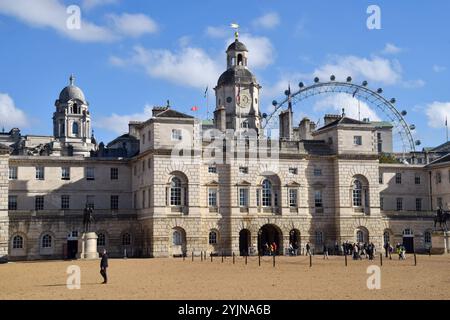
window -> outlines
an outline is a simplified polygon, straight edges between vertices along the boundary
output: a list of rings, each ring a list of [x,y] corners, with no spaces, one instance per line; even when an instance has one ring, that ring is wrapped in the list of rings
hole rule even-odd
[[[145,208],[146,196],[146,190],[142,190],[142,201],[141,205],[142,203],[142,208]]]
[[[401,184],[402,182],[402,174],[400,173],[396,173],[395,178],[395,183],[397,184]]]
[[[294,167],[290,167],[289,169],[289,173],[292,175],[297,175],[298,173],[298,169]]]
[[[93,167],[86,167],[86,179],[89,180],[95,180],[95,171]]]
[[[9,195],[8,198],[8,210],[17,210],[17,196],[13,195]]]
[[[383,173],[379,173],[379,184],[383,184],[384,182],[383,177]]]
[[[240,168],[239,166],[239,172],[242,174],[248,174],[248,167],[241,166]]]
[[[133,208],[136,209],[137,209],[137,194],[135,191],[133,194]]]
[[[322,169],[316,168],[315,168],[313,172],[314,176],[322,176]]]
[[[316,231],[315,234],[315,244],[318,245],[322,245],[323,243],[323,232],[319,231]]]
[[[182,140],[182,133],[180,129],[173,129],[172,132],[172,141],[178,141]]]
[[[122,245],[125,246],[131,245],[131,235],[128,233],[126,233],[122,235]]]
[[[297,207],[297,202],[298,190],[296,189],[289,189],[289,206],[292,207]]]
[[[209,244],[212,245],[217,244],[217,232],[215,231],[211,231],[209,234]]]
[[[61,179],[64,180],[70,180],[70,167],[62,167],[61,170]]]
[[[147,166],[150,170],[151,166],[151,159],[148,159],[147,164]]]
[[[262,190],[258,189],[256,191],[256,204],[259,208],[260,206],[260,191]]]
[[[182,204],[181,196],[182,192],[181,183],[180,179],[176,177],[172,178],[170,190],[170,205],[173,206],[181,206]]]
[[[440,172],[436,172],[436,184],[440,184],[442,181],[441,173]]]
[[[52,239],[51,235],[47,234],[45,234],[42,238],[42,248],[51,248],[52,246]]]
[[[208,173],[215,173],[213,174],[217,173],[217,169],[216,166],[209,166],[208,169]]]
[[[315,190],[314,194],[315,206],[317,208],[322,208],[323,206],[322,191],[320,190]]]
[[[147,135],[143,134],[142,139],[142,144],[145,144],[145,140],[146,136]]]
[[[208,203],[209,207],[217,207],[217,188],[209,188],[208,193]]]
[[[37,211],[41,210],[44,210],[44,196],[36,196],[35,199],[35,210]]]
[[[99,233],[98,236],[97,242],[97,246],[106,246],[106,237],[104,233]]]
[[[174,230],[173,235],[173,245],[182,245],[182,235],[180,230]]]
[[[384,244],[390,243],[390,233],[387,231],[385,231],[383,235]]]
[[[353,186],[353,206],[356,207],[361,207],[362,205],[362,184],[359,180],[355,180]]]
[[[142,172],[146,171],[145,170],[145,160],[143,160],[142,163]]]
[[[416,211],[422,211],[422,199],[420,198],[416,198]]]
[[[117,195],[111,195],[110,202],[111,210],[117,210],[119,207],[119,196]]]
[[[148,134],[148,142],[151,143],[151,132],[149,129]]]
[[[430,246],[432,242],[432,238],[431,233],[430,231],[426,231],[424,234],[424,241],[425,245]]]
[[[110,179],[113,180],[118,180],[118,175],[119,169],[117,168],[111,168],[110,171]]]
[[[406,229],[404,229],[403,234],[405,236],[412,236],[413,234],[412,230],[408,228]]]
[[[382,197],[380,197],[380,210],[384,210],[384,198]]]
[[[363,231],[359,230],[356,233],[356,241],[359,243],[363,243],[364,241],[364,235]]]
[[[23,249],[23,237],[19,235],[17,235],[13,237],[13,249]]]
[[[70,207],[70,196],[68,195],[62,195],[61,198],[61,209],[64,210],[69,209]]]
[[[396,210],[398,211],[402,211],[403,209],[403,198],[397,198],[396,201]]]
[[[10,166],[9,169],[9,179],[12,180],[17,180],[18,178],[17,171],[18,173],[18,167],[16,166]]]
[[[361,146],[362,144],[362,136],[354,136],[354,145]]]
[[[39,166],[37,167],[36,168],[36,179],[39,180],[44,180],[45,177],[44,172],[44,167],[40,166]]]
[[[95,196],[91,195],[88,195],[86,199],[86,203],[87,207],[94,209],[95,207]]]
[[[272,205],[272,183],[267,179],[266,178],[263,182],[262,187],[262,206],[265,207],[271,207]]]
[[[415,183],[416,185],[420,185],[421,183],[421,176],[418,174],[416,174],[415,177]]]
[[[383,148],[382,145],[382,140],[381,133],[377,133],[377,145],[378,153],[381,153]]]
[[[239,191],[239,206],[242,207],[248,207],[248,188],[240,188]]]
[[[72,125],[72,132],[74,136],[78,137],[79,133],[79,126],[77,122],[74,122]]]

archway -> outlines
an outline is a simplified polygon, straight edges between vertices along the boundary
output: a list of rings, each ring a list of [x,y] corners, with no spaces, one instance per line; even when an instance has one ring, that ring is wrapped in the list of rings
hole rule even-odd
[[[186,233],[184,229],[179,227],[176,227],[171,230],[171,250],[172,256],[176,257],[180,257],[184,255],[186,255]]]
[[[250,232],[248,229],[242,229],[239,234],[239,251],[241,256],[247,256],[249,252],[250,240],[251,233]]]
[[[281,230],[276,226],[272,224],[267,224],[262,226],[258,233],[258,249],[260,254],[265,255],[269,253],[266,244],[269,246],[274,243],[276,244],[276,248],[275,253],[277,255],[282,254],[283,250],[282,245],[282,237]]]
[[[298,251],[301,245],[300,235],[300,231],[297,229],[291,229],[289,233],[289,243],[291,244],[294,251],[293,254],[297,255],[298,253]]]
[[[408,228],[403,231],[403,246],[404,246],[407,253],[414,253],[414,234],[412,230]]]

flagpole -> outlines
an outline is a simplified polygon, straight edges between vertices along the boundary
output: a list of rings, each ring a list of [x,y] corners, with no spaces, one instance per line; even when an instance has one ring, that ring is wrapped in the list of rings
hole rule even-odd
[[[206,106],[207,120],[209,120],[209,91],[207,88],[206,97]]]
[[[449,136],[448,126],[447,115],[446,117],[446,122],[445,120],[446,130],[446,135],[447,143],[449,141],[449,137],[448,134]]]

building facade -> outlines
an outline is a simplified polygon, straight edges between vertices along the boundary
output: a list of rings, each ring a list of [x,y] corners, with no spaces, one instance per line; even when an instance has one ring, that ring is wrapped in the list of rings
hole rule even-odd
[[[427,251],[431,245],[434,212],[439,205],[447,210],[450,202],[450,159],[447,155],[426,165],[386,164],[379,161],[379,154],[392,148],[392,134],[390,125],[355,120],[342,115],[325,115],[324,126],[317,128],[307,117],[294,127],[291,106],[280,114],[279,138],[267,138],[261,126],[262,115],[259,106],[260,85],[248,67],[249,53],[245,45],[237,38],[227,49],[227,70],[219,77],[216,89],[216,106],[213,122],[203,121],[169,107],[154,107],[152,117],[144,122],[129,122],[129,132],[106,145],[97,143],[91,132],[90,107],[81,89],[75,86],[73,77],[60,94],[53,117],[54,131],[52,137],[22,136],[17,128],[0,135],[0,257],[4,260],[18,260],[74,258],[82,231],[82,213],[87,205],[94,209],[93,231],[97,232],[99,249],[106,248],[112,256],[165,257],[205,251],[215,253],[258,254],[266,243],[276,242],[279,254],[285,254],[290,242],[304,248],[308,242],[320,253],[324,246],[334,248],[336,242],[373,242],[379,250],[387,240],[392,244],[404,243],[409,251]]]

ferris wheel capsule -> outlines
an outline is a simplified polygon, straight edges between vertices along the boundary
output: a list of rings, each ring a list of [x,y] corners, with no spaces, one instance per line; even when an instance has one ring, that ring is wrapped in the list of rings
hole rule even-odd
[[[278,104],[279,103],[275,100],[273,100],[272,103],[273,106],[277,106]]]
[[[393,104],[397,103],[396,102],[396,99],[394,98],[393,98],[389,101]]]
[[[351,82],[352,81],[352,77],[350,76],[348,76],[346,80],[348,81],[346,82]]]
[[[315,77],[314,80],[315,83],[317,83],[321,80],[317,77]]]
[[[335,81],[336,78],[335,75],[331,75],[330,78],[331,81]]]
[[[303,88],[304,87],[304,83],[302,82],[300,82],[299,85],[300,88]]]
[[[367,81],[363,81],[362,84],[365,88],[368,84],[368,82]]]
[[[413,124],[411,125],[410,126],[410,130],[415,130],[416,128],[417,127]]]
[[[407,112],[408,111],[405,110],[401,111],[401,115],[404,116],[408,115],[407,114]]]
[[[421,145],[421,141],[420,140],[416,140],[415,143],[416,147],[417,146]]]
[[[382,88],[378,88],[377,91],[378,94],[380,94],[384,91],[383,90]]]

